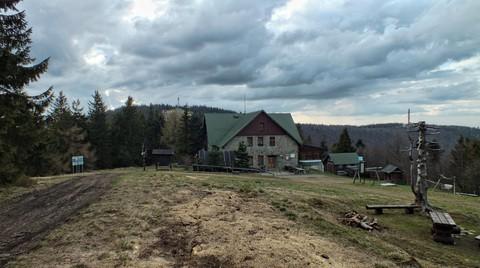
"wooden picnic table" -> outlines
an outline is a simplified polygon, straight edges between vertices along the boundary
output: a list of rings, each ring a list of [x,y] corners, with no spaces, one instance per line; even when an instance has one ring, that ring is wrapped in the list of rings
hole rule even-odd
[[[431,213],[430,211],[430,216],[433,223],[434,224],[438,225],[451,226],[456,226],[456,224],[450,215],[447,213],[432,211]]]
[[[458,234],[460,230],[457,226],[455,222],[449,214],[444,212],[435,211],[431,211],[429,214],[433,224],[432,230],[433,240],[441,243],[453,245],[455,243],[452,234]]]

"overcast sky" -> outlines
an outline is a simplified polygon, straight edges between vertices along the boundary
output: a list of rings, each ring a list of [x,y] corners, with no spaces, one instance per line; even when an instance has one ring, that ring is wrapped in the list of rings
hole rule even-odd
[[[20,7],[26,10],[28,20],[33,29],[32,53],[38,60],[50,56],[51,60],[48,73],[30,87],[30,92],[34,93],[53,85],[56,91],[62,90],[71,98],[79,98],[85,105],[95,89],[100,89],[110,108],[120,107],[129,94],[140,104],[159,103],[175,104],[179,96],[181,104],[202,104],[242,111],[246,95],[248,111],[263,109],[269,112],[291,112],[297,122],[336,124],[360,124],[390,122],[405,122],[407,109],[411,107],[413,120],[425,120],[432,123],[480,126],[480,0],[443,1],[439,0],[352,1],[291,0],[287,1],[229,0],[54,0],[44,1],[24,0]]]

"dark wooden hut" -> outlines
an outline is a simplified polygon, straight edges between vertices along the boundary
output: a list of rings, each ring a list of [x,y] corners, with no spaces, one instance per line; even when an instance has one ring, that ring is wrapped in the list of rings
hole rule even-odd
[[[152,149],[150,155],[149,159],[150,164],[155,164],[156,168],[161,167],[167,167],[171,168],[174,156],[175,155],[174,150],[170,149]]]
[[[324,153],[322,149],[322,148],[312,145],[310,145],[304,144],[300,146],[299,151],[299,160],[322,160],[324,157]]]
[[[404,182],[403,177],[403,171],[398,167],[394,165],[390,164],[389,164],[382,168],[382,170],[380,171],[383,175],[383,179],[386,180],[398,183],[402,183]]]

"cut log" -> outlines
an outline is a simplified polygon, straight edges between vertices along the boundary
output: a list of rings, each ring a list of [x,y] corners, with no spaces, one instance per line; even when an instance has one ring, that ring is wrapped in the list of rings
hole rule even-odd
[[[361,228],[365,230],[371,231],[374,230],[379,230],[380,228],[379,226],[376,218],[369,219],[368,216],[359,214],[355,211],[351,211],[344,214],[344,217],[339,218],[338,220],[345,225]]]
[[[360,227],[364,229],[369,230],[369,231],[375,229],[368,224],[369,223],[364,222],[360,222]]]

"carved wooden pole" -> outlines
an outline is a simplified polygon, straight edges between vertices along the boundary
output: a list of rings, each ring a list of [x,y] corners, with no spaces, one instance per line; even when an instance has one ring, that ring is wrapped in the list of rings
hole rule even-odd
[[[431,210],[430,206],[428,202],[427,191],[427,146],[426,137],[427,127],[424,121],[418,122],[418,129],[419,135],[417,147],[417,178],[415,184],[415,191],[414,191],[416,198],[415,203],[421,207],[424,212]]]

